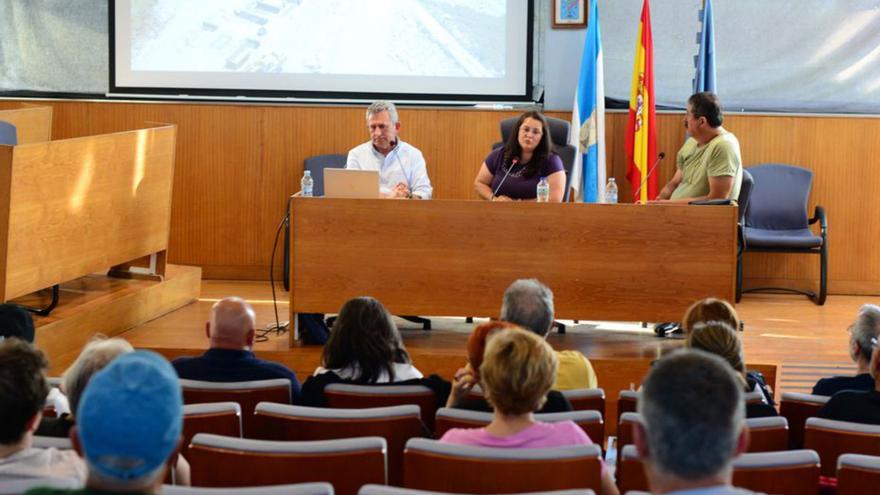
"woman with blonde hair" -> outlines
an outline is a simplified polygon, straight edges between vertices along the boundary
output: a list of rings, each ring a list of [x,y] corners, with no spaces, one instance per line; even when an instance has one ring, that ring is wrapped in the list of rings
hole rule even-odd
[[[458,428],[447,431],[440,441],[448,443],[498,448],[549,448],[593,444],[591,440],[578,425],[571,421],[547,423],[536,420],[534,413],[542,407],[555,380],[558,363],[555,353],[546,341],[531,332],[515,327],[493,332],[487,338],[485,352],[479,371],[479,381],[484,391],[486,399],[494,409],[492,420],[485,428],[464,429]],[[602,474],[602,495],[617,494],[618,491],[610,474],[603,467]]]
[[[725,322],[719,321],[710,321],[703,323],[696,323],[687,336],[686,347],[698,349],[720,356],[727,361],[736,372],[746,393],[758,391],[762,392],[763,402],[754,404],[747,404],[746,412],[747,417],[774,416],[778,414],[775,408],[772,391],[766,384],[760,373],[751,372],[746,369],[741,340],[732,326]]]

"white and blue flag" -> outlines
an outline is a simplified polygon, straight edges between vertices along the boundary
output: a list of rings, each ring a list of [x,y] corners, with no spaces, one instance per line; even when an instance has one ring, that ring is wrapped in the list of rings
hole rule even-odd
[[[701,12],[701,20],[702,28],[697,37],[697,41],[699,45],[699,51],[695,58],[696,71],[694,81],[694,93],[706,91],[717,93],[716,81],[715,49],[713,11],[711,0],[705,0],[703,8]]]
[[[594,203],[602,201],[606,178],[605,137],[604,73],[597,0],[589,0],[588,24],[580,68],[579,79],[575,94],[569,143],[578,148],[573,169],[571,185],[575,190],[575,198],[580,201]]]

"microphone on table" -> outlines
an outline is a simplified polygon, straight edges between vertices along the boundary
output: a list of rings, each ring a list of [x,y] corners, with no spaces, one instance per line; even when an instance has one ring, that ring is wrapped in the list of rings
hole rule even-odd
[[[650,178],[653,174],[660,163],[665,157],[665,152],[660,152],[657,158],[652,167],[647,174],[640,183],[633,196],[634,198],[638,198],[640,192],[646,183]]]
[[[502,186],[506,179],[518,163],[518,158],[512,158],[511,164],[506,173],[502,179],[499,184],[493,192],[492,197],[496,197],[498,192]]]

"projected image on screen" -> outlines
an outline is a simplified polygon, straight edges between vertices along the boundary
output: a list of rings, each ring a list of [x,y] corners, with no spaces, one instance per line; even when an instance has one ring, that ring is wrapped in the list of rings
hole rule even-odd
[[[132,2],[130,23],[132,28],[131,67],[134,71],[180,71],[342,75],[346,74],[484,78],[501,78],[505,72],[505,0],[214,0],[210,1],[136,0]],[[486,26],[501,26],[493,30]]]

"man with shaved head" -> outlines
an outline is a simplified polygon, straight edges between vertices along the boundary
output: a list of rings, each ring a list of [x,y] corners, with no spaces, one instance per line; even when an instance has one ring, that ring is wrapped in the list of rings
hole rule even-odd
[[[255,312],[248,302],[238,297],[226,297],[213,305],[206,326],[206,334],[210,343],[210,349],[201,356],[195,357],[183,357],[175,359],[172,363],[180,378],[216,382],[235,382],[284,378],[289,379],[291,383],[291,397],[293,402],[299,401],[300,393],[300,384],[294,372],[280,363],[258,359],[252,351],[256,329]]]

